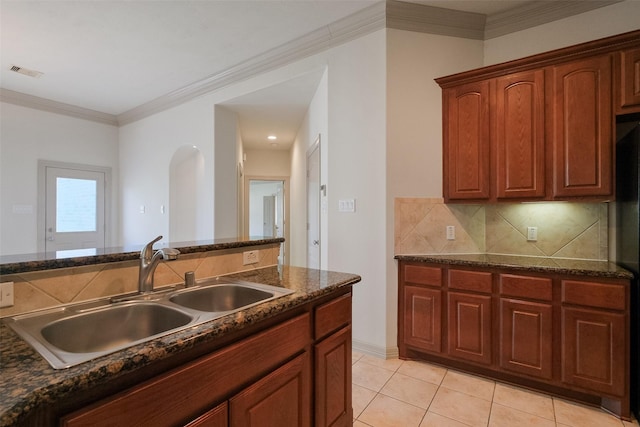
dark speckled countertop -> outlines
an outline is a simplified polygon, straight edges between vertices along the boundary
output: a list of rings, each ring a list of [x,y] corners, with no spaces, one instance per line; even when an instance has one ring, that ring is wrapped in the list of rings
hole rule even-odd
[[[611,262],[541,257],[483,254],[457,254],[435,255],[400,255],[395,255],[395,259],[406,261],[424,262],[465,266],[472,266],[490,268],[505,268],[522,271],[531,272],[551,273],[609,278],[632,279],[634,274]]]
[[[33,254],[6,255],[0,256],[0,275],[14,274],[24,272],[55,269],[114,262],[126,261],[139,259],[141,250],[145,245],[133,245],[126,247],[117,247],[101,249],[92,249],[37,253]],[[284,238],[250,237],[248,238],[234,238],[181,242],[171,242],[165,246],[179,249],[182,254],[264,245],[284,242]]]
[[[332,293],[346,286],[350,286],[360,281],[358,275],[291,267],[271,267],[227,276],[247,281],[293,289],[294,293],[203,324],[183,331],[178,332],[63,370],[55,370],[34,350],[5,324],[0,321],[0,426],[9,426],[17,424],[42,403],[51,403],[70,395],[88,390],[96,385],[106,383],[117,377],[173,355],[191,349],[200,344],[209,342],[276,315]]]

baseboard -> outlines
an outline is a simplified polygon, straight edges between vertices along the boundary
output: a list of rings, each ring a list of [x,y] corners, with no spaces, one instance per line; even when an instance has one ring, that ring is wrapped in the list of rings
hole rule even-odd
[[[383,359],[389,359],[398,358],[399,354],[398,348],[397,346],[389,347],[383,347],[374,345],[356,340],[352,340],[352,350],[357,352]]]

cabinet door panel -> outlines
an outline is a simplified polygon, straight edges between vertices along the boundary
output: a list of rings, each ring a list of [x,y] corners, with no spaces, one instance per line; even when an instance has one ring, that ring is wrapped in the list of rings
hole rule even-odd
[[[315,346],[315,396],[316,400],[315,415],[315,427],[334,427],[351,426],[353,415],[351,393],[352,377],[351,326],[348,326],[332,335]]]
[[[495,151],[497,171],[497,198],[528,198],[545,197],[545,160],[544,146],[545,142],[544,125],[544,70],[538,70],[509,75],[496,79],[495,100]]]
[[[229,424],[233,427],[279,427],[286,426],[311,426],[310,363],[309,353],[304,353],[244,390],[229,401]]]
[[[640,106],[640,48],[637,48],[621,52],[621,67],[620,95],[621,97],[619,107],[636,107]]]
[[[548,304],[543,304],[525,301],[506,299],[500,299],[500,366],[504,369],[550,380],[552,376],[552,306]]]
[[[586,388],[590,390],[614,394],[620,396],[624,395],[625,385],[626,358],[625,331],[626,325],[624,315],[593,310],[563,307],[562,312],[563,363],[562,372],[562,380],[567,383]]]
[[[445,200],[484,199],[490,198],[490,145],[489,98],[489,81],[476,82],[444,90],[443,95],[445,102],[444,127],[444,188]]]
[[[441,316],[442,294],[442,290],[410,286],[404,286],[404,338],[405,344],[413,346],[423,350],[441,353]]]
[[[570,197],[607,196],[612,195],[613,151],[613,123],[611,94],[612,90],[612,55],[601,56],[572,62],[552,68],[552,94],[550,100],[552,107],[551,123],[553,147],[554,198]]]
[[[450,356],[485,364],[491,364],[491,296],[465,294],[450,292],[448,296],[448,352]]]

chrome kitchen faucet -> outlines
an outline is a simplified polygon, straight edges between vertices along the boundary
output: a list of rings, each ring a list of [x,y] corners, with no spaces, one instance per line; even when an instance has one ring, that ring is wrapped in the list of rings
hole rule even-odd
[[[161,235],[151,241],[141,250],[140,257],[140,262],[138,288],[139,293],[149,293],[153,291],[154,285],[154,273],[158,264],[161,259],[168,260],[173,260],[177,259],[180,253],[179,250],[172,248],[162,248],[153,253],[153,244],[161,240],[163,236]]]

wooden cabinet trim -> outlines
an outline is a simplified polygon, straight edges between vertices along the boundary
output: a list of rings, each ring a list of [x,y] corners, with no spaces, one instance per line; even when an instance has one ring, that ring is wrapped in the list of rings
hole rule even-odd
[[[489,81],[480,81],[447,89],[443,91],[444,148],[443,153],[444,191],[445,200],[468,199],[487,199],[491,196],[490,187],[490,146]]]
[[[497,78],[492,93],[492,106],[495,106],[495,112],[492,116],[493,124],[492,133],[493,151],[495,158],[495,186],[497,199],[528,198],[544,198],[546,193],[545,188],[545,137],[544,70],[535,70],[511,74]]]
[[[627,306],[627,295],[625,286],[618,284],[610,284],[571,280],[561,280],[562,292],[562,302],[568,304],[573,304],[615,310],[625,310]]]
[[[638,48],[621,51],[618,59],[619,63],[618,72],[619,83],[615,86],[618,88],[617,105],[617,112],[624,113],[636,111],[640,111],[640,47]]]
[[[340,427],[351,426],[353,415],[351,390],[352,384],[352,373],[351,326],[347,326],[316,345],[315,350],[315,394],[316,398],[315,417],[315,425],[319,427],[323,426]]]
[[[517,297],[545,301],[551,301],[553,297],[553,281],[549,278],[526,276],[510,274],[499,274],[499,293],[504,296]]]
[[[492,364],[492,328],[491,297],[483,295],[474,295],[455,292],[448,292],[448,354],[453,357],[487,365]]]
[[[552,169],[553,199],[561,199],[574,197],[613,196],[614,146],[612,103],[612,78],[613,60],[612,55],[608,54],[563,64],[550,68],[549,86],[552,88],[548,95],[550,106],[548,141],[552,142]]]
[[[411,286],[404,286],[404,290],[402,300],[403,304],[403,308],[401,312],[404,320],[404,326],[403,331],[404,343],[426,351],[430,351],[438,353],[442,351],[442,324],[441,320],[442,312],[442,291],[438,289],[433,289]]]
[[[445,88],[465,83],[495,78],[508,74],[526,71],[536,68],[540,68],[590,57],[605,53],[609,53],[638,46],[640,38],[640,30],[636,30],[625,33],[546,52],[502,63],[475,69],[435,79],[440,87]]]
[[[286,426],[311,427],[311,394],[310,390],[311,378],[311,365],[309,352],[305,352],[247,388],[229,400],[229,411],[230,425],[237,427]]]
[[[553,340],[552,305],[546,304],[501,298],[500,303],[500,364],[501,368],[523,374],[548,380],[552,379],[553,371],[553,353],[552,346]]]
[[[448,288],[453,289],[471,291],[485,293],[492,293],[492,273],[488,272],[467,270],[449,269],[448,272]]]
[[[314,336],[316,340],[321,338],[340,328],[350,323],[352,318],[352,300],[351,293],[349,293],[319,306],[315,309],[315,317]]]
[[[438,267],[430,267],[421,265],[409,264],[403,264],[403,277],[405,281],[414,284],[418,284],[432,286],[442,286],[442,269]]]
[[[582,387],[586,389],[621,396],[625,395],[628,388],[626,380],[627,375],[626,352],[622,351],[626,346],[625,331],[627,327],[624,314],[609,313],[593,310],[569,307],[562,307],[562,331],[563,347],[562,382]]]

